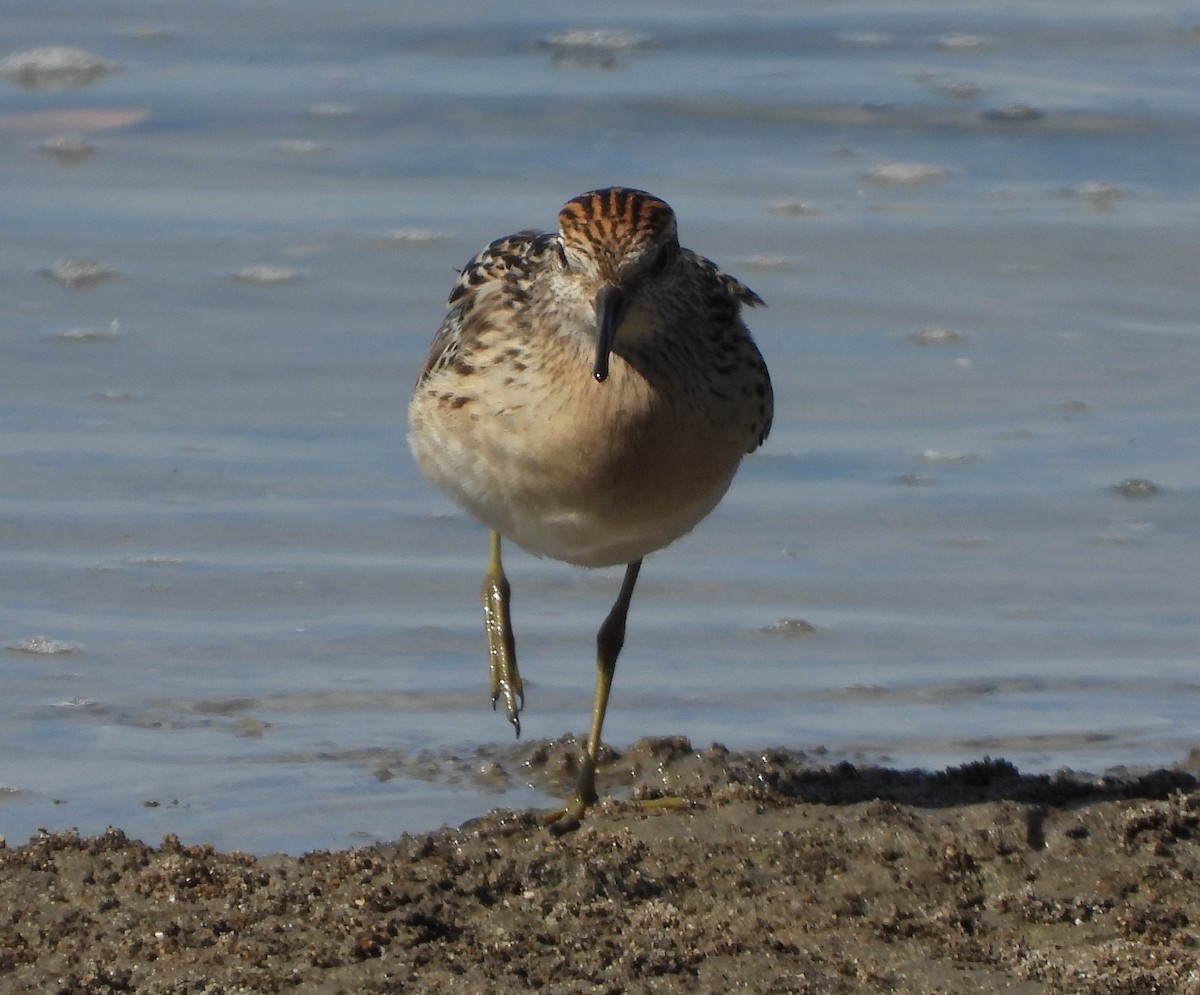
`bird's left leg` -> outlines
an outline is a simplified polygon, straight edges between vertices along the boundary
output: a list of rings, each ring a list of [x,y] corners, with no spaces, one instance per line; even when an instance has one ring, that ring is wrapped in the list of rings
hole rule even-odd
[[[601,747],[601,733],[617,659],[624,642],[627,614],[642,562],[640,559],[628,564],[618,597],[597,635],[597,674],[590,730],[576,786],[563,807],[547,816],[552,833],[559,835],[577,828],[586,809],[596,802],[595,773]]]
[[[510,585],[504,572],[501,557],[501,535],[493,530],[490,534],[490,559],[482,590],[485,629],[488,643],[492,702],[495,709],[497,701],[503,698],[506,714],[519,737],[520,733],[519,713],[524,703],[523,686],[518,669],[510,615]]]

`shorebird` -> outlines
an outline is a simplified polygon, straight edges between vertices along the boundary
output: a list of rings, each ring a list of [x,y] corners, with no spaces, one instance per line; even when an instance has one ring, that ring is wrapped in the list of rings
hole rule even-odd
[[[618,597],[598,632],[595,693],[590,728],[576,786],[562,809],[547,817],[556,833],[573,829],[596,798],[595,777],[608,698],[642,558],[688,533],[720,503],[742,459],[765,441],[773,418],[773,396],[768,370],[741,317],[741,306],[763,304],[757,294],[709,260],[679,245],[675,214],[665,201],[643,191],[613,186],[576,196],[560,210],[556,234],[525,230],[490,243],[461,270],[417,382],[409,409],[411,450],[424,475],[490,530],[490,563],[482,588],[493,706],[500,700],[518,735],[524,699],[510,617],[510,588],[501,560],[501,537],[532,553],[587,567],[626,566]]]

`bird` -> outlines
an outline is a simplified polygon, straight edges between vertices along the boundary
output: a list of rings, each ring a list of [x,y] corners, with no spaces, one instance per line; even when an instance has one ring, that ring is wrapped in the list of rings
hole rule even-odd
[[[595,784],[603,724],[618,656],[624,644],[627,616],[643,559],[692,531],[722,500],[744,456],[764,444],[773,423],[774,394],[767,366],[742,318],[742,307],[764,304],[755,291],[679,242],[676,214],[664,200],[642,190],[617,186],[585,192],[562,206],[555,233],[526,229],[491,242],[460,270],[416,383],[409,407],[409,446],[422,473],[490,532],[490,556],[482,591],[493,709],[500,701],[518,737],[524,697],[511,620],[511,589],[501,560],[502,539],[533,554],[588,568],[625,566],[619,592],[596,637],[596,677],[591,722],[574,790],[546,820],[556,834],[573,830],[598,798]]]

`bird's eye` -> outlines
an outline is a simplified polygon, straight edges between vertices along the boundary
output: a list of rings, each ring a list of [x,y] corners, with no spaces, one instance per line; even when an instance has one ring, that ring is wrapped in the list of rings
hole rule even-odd
[[[662,273],[668,268],[673,260],[674,256],[671,246],[663,246],[656,255],[651,264],[650,268],[650,272],[655,273]]]

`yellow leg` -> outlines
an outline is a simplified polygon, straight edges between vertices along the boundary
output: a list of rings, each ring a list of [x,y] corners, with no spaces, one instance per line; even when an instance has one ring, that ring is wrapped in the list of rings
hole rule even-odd
[[[641,565],[641,559],[628,564],[619,594],[597,637],[597,674],[590,730],[575,789],[567,799],[564,808],[552,813],[547,817],[555,836],[577,829],[587,808],[596,802],[595,773],[601,746],[601,733],[618,655],[623,647],[627,614]]]
[[[510,585],[504,572],[501,557],[501,536],[493,530],[490,534],[490,560],[482,591],[485,629],[488,643],[492,701],[494,710],[498,700],[503,699],[507,717],[514,727],[516,735],[520,735],[519,713],[524,704],[523,686],[518,670],[510,614]]]

